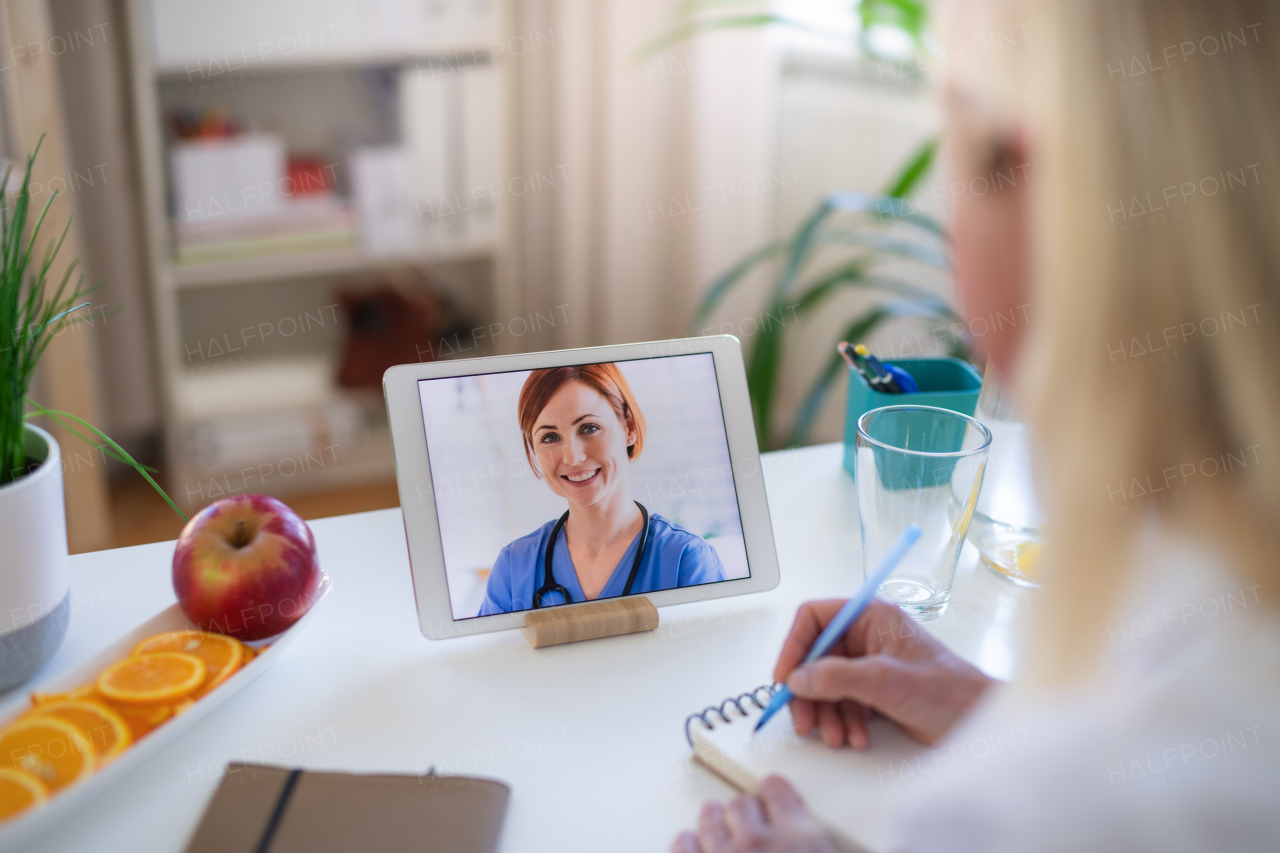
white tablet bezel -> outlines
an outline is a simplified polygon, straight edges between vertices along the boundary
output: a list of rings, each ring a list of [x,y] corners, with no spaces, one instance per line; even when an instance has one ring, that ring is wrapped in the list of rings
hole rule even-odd
[[[384,374],[383,385],[394,449],[398,484],[420,626],[425,637],[436,639],[523,627],[528,611],[454,619],[451,610],[418,384],[420,380],[528,370],[551,367],[707,353],[713,356],[750,574],[749,578],[643,593],[656,607],[770,590],[778,585],[779,570],[739,340],[730,335],[715,336],[395,366]]]

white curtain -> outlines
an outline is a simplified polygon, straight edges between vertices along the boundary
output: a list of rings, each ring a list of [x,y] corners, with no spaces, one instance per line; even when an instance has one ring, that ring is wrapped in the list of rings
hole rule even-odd
[[[562,166],[564,187],[521,197],[515,221],[520,310],[537,311],[564,304],[569,321],[530,346],[581,346],[686,335],[701,291],[711,278],[771,234],[773,210],[767,195],[759,189],[772,158],[773,122],[769,64],[763,61],[765,34],[760,31],[715,34],[647,58],[637,52],[646,41],[672,27],[671,1],[639,3],[617,0],[530,0],[517,4],[518,14],[511,31],[533,45],[535,33],[555,33],[555,40],[539,39],[542,50],[526,50],[514,65],[517,107],[514,161],[517,174]]]

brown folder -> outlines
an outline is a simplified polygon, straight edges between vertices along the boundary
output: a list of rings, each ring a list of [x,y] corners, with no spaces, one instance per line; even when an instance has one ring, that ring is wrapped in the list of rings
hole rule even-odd
[[[307,771],[264,765],[231,763],[225,773],[185,853],[343,853],[366,850],[387,853],[494,853],[498,842],[511,789],[496,780],[456,776],[370,775]]]

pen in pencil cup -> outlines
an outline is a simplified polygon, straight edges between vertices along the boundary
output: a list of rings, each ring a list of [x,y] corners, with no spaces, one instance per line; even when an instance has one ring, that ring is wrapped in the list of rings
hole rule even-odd
[[[854,356],[860,364],[864,364],[871,375],[869,382],[872,388],[883,392],[896,394],[904,392],[898,379],[898,372],[891,371],[873,354],[863,344],[859,344],[854,347]]]
[[[911,523],[888,551],[854,596],[848,599],[817,639],[804,659],[803,664],[811,663],[828,652],[848,631],[872,600],[881,586],[907,553],[921,537],[923,530],[917,525]],[[758,732],[772,716],[794,697],[788,686],[783,685],[773,696],[754,729]]]

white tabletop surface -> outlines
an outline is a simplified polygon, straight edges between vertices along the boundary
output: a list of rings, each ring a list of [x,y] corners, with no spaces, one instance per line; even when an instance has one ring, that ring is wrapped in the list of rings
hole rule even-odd
[[[334,590],[278,664],[34,847],[34,851],[182,851],[228,761],[243,760],[325,769],[419,773],[434,765],[439,772],[492,776],[510,784],[512,791],[501,851],[665,851],[678,830],[691,826],[703,800],[730,796],[728,788],[691,763],[682,728],[687,714],[768,682],[774,660],[798,604],[810,598],[848,596],[862,580],[859,531],[853,482],[841,467],[841,446],[827,445],[766,455],[764,467],[781,568],[780,587],[768,593],[663,608],[658,631],[533,651],[517,630],[432,642],[418,630],[400,510],[394,509],[312,521],[322,567],[333,578]],[[173,542],[80,555],[72,558],[72,620],[64,646],[28,690],[83,661],[174,601],[170,577]],[[978,564],[972,546],[966,546],[955,583],[950,611],[928,627],[962,654],[998,678],[1011,675],[1019,654],[1011,622],[1028,595]]]

